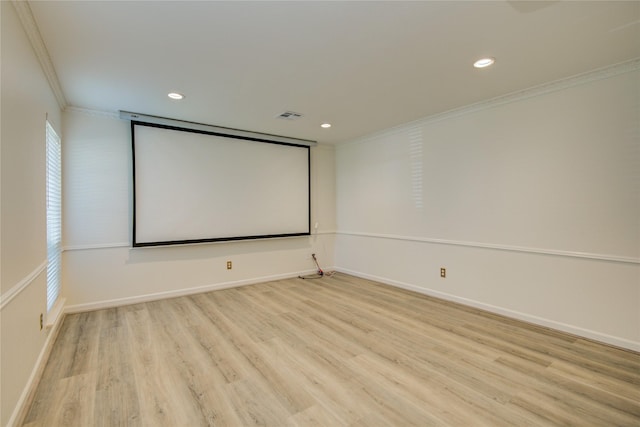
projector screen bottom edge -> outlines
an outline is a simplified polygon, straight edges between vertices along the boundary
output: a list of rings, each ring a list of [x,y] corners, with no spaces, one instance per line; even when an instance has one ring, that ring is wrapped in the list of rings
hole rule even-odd
[[[284,234],[264,235],[231,237],[200,239],[178,240],[150,242],[139,242],[134,240],[131,246],[135,248],[165,246],[184,245],[215,243],[249,240],[260,240],[284,238],[310,236],[311,232],[301,232],[299,233],[290,233]]]

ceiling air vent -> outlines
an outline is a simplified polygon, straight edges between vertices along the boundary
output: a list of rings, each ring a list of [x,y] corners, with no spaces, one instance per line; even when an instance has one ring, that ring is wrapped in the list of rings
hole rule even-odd
[[[290,111],[286,111],[276,116],[276,118],[287,120],[294,120],[298,119],[302,117],[302,114]]]

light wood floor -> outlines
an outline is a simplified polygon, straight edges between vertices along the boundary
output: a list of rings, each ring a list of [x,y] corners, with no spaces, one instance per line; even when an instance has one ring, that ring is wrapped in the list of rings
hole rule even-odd
[[[402,426],[417,425],[488,426],[565,425],[640,426],[640,355],[361,279],[339,274],[319,280],[291,279],[185,297],[66,316],[25,421],[25,426],[307,426]]]

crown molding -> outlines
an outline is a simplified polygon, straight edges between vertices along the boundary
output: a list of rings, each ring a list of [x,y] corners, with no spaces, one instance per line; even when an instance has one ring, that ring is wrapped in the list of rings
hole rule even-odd
[[[338,147],[367,142],[373,139],[390,136],[413,130],[427,124],[450,119],[507,104],[563,90],[593,82],[640,70],[640,57],[631,60],[590,71],[558,80],[549,82],[511,93],[432,115],[364,136],[337,145]]]
[[[11,0],[16,11],[23,28],[29,40],[38,60],[61,110],[66,109],[67,103],[50,56],[38,27],[29,4],[28,0]]]

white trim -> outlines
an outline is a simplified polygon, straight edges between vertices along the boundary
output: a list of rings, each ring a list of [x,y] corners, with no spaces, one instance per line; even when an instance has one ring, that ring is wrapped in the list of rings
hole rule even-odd
[[[640,70],[640,58],[631,60],[550,82],[545,83],[525,89],[439,113],[425,117],[353,139],[335,145],[339,148],[353,144],[366,143],[372,139],[391,136],[408,131],[412,128],[421,126],[436,122],[453,118],[507,104],[550,93],[559,91],[591,82],[601,80],[623,74]]]
[[[589,259],[614,262],[636,264],[640,264],[640,258],[623,256],[610,254],[601,254],[584,252],[537,248],[498,244],[440,239],[435,238],[394,235],[371,233],[343,231],[337,231],[336,235],[343,235],[375,238],[408,241],[435,244],[460,246],[478,248],[497,250],[538,254],[566,257]]]
[[[67,104],[67,102],[63,92],[52,61],[35,20],[28,1],[20,0],[12,0],[12,2],[23,28],[29,40],[42,69],[47,79],[53,93],[61,109],[64,110]]]
[[[120,118],[144,124],[156,124],[166,126],[179,127],[184,129],[218,133],[224,135],[245,138],[300,145],[311,147],[317,146],[317,141],[263,133],[200,123],[138,113],[125,111],[120,111]]]
[[[22,425],[29,406],[34,395],[45,367],[48,361],[54,342],[55,342],[65,315],[57,316],[56,322],[52,324],[45,342],[22,392],[17,402],[6,426],[11,427]]]
[[[284,237],[275,239],[273,238],[255,239],[239,240],[212,242],[208,242],[180,245],[171,245],[155,246],[136,248],[132,247],[131,243],[127,242],[113,243],[104,243],[73,245],[63,247],[63,252],[70,251],[95,250],[117,248],[127,248],[138,251],[143,250],[158,249],[171,247],[188,246],[214,245],[249,242],[262,241],[273,241],[283,239],[296,239],[313,237],[317,235],[325,235],[336,234],[336,230],[328,230],[326,231],[314,231],[309,235]]]
[[[121,248],[130,248],[131,244],[128,242],[124,242],[122,243],[116,243],[94,244],[72,245],[63,247],[63,252],[69,251],[92,250],[100,249]]]
[[[38,267],[30,273],[18,283],[6,292],[0,295],[0,310],[4,309],[5,306],[25,289],[41,274],[46,270],[48,262],[47,260],[44,260]]]
[[[56,301],[54,305],[51,309],[46,315],[45,328],[48,330],[52,328],[59,320],[62,315],[63,315],[65,306],[66,298],[60,296]]]
[[[224,282],[190,288],[155,293],[95,302],[82,304],[71,305],[65,307],[65,314],[69,314],[123,306],[177,297],[243,286],[267,282],[292,278],[302,275],[314,274],[317,270],[308,270],[300,272],[281,274],[241,280]]]
[[[94,117],[101,117],[108,118],[116,120],[121,120],[120,116],[118,112],[114,111],[99,110],[79,107],[71,106],[67,106],[64,110],[64,112],[68,112],[81,114]]]
[[[555,321],[500,307],[438,291],[382,277],[342,268],[337,267],[336,271],[412,291],[422,294],[476,308],[533,324],[557,330],[581,337],[633,351],[640,352],[640,342],[633,341],[623,338],[602,333]]]

